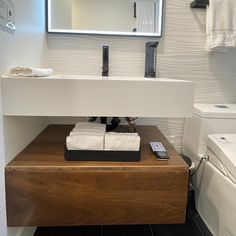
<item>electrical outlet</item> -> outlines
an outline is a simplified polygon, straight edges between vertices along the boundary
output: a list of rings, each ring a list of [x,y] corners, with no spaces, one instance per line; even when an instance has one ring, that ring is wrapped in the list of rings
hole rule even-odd
[[[6,26],[11,29],[14,30],[15,30],[15,2],[12,0],[7,0],[6,4],[7,12],[7,22]]]
[[[169,137],[169,141],[173,146],[175,144],[175,140],[176,136],[172,135]]]

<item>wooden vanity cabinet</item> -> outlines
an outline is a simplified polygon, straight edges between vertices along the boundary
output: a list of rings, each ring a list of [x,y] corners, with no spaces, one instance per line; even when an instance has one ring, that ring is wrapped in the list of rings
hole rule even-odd
[[[6,185],[7,218],[8,226],[64,226],[87,225],[146,224],[177,224],[185,222],[189,176],[188,167],[176,151],[158,129],[153,126],[138,126],[137,130],[141,137],[141,162],[72,162],[64,160],[64,146],[65,138],[73,127],[69,125],[49,125],[41,134],[7,165],[5,169]],[[151,141],[159,141],[163,143],[170,157],[169,161],[159,161],[152,152],[149,143]]]

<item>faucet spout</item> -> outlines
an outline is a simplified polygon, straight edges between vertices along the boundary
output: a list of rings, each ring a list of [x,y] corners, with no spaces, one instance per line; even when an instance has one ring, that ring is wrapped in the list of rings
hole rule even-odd
[[[109,46],[103,46],[103,61],[102,72],[102,76],[108,76],[109,72]]]
[[[151,78],[155,78],[156,76],[156,55],[157,47],[159,43],[158,41],[155,41],[151,42],[147,42],[146,45],[145,65],[145,77]]]

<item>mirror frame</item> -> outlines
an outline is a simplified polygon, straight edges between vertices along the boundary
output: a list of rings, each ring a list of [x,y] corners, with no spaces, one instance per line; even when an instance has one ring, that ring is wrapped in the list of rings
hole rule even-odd
[[[153,37],[158,38],[162,37],[163,30],[164,10],[164,1],[166,0],[160,0],[161,17],[160,15],[161,22],[159,23],[160,29],[160,33],[149,33],[127,32],[109,31],[105,31],[85,30],[77,30],[57,29],[52,29],[51,26],[51,0],[45,0],[46,14],[46,25],[47,33],[58,34],[73,34],[92,35],[99,35],[118,36],[123,36],[142,37]]]

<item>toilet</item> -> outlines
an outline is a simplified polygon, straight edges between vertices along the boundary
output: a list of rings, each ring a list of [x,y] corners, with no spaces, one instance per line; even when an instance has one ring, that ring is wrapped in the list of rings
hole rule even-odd
[[[194,104],[194,113],[192,118],[186,119],[184,128],[183,143],[183,154],[190,158],[195,165],[195,171],[200,162],[201,158],[203,159],[199,168],[193,177],[193,182],[195,193],[195,202],[196,208],[199,214],[208,228],[214,236],[236,236],[236,104]]]

